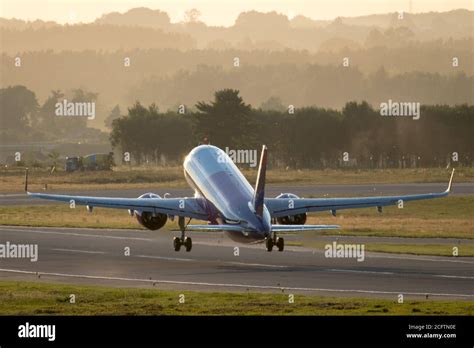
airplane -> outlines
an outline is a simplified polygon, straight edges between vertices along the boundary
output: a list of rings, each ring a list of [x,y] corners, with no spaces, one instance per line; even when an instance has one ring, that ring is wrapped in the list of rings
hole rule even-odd
[[[228,155],[218,147],[206,144],[197,146],[188,154],[183,163],[185,179],[195,192],[194,197],[170,198],[153,193],[146,193],[136,198],[91,197],[85,196],[46,194],[28,192],[28,169],[25,173],[25,191],[30,197],[65,202],[76,205],[85,205],[90,213],[96,207],[127,209],[131,216],[135,216],[140,224],[150,230],[157,230],[163,227],[169,217],[172,221],[177,215],[181,236],[173,239],[174,250],[178,252],[183,245],[188,253],[192,248],[192,239],[186,236],[186,230],[203,231],[224,231],[232,240],[242,243],[265,243],[266,250],[270,252],[275,245],[279,251],[284,251],[284,239],[277,236],[279,232],[299,232],[311,230],[321,230],[338,229],[339,225],[305,225],[308,212],[330,211],[335,217],[337,210],[374,207],[381,213],[384,206],[397,205],[403,207],[403,202],[444,197],[450,194],[454,172],[454,168],[445,192],[409,195],[347,198],[300,198],[295,194],[283,193],[275,198],[264,198],[267,163],[267,147],[263,145],[261,153],[255,190],[250,184]],[[207,225],[188,225],[192,219],[208,221]],[[186,224],[185,218],[189,219]]]

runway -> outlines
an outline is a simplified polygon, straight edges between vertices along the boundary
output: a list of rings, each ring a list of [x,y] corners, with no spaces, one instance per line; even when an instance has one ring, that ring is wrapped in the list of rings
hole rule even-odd
[[[0,243],[38,244],[38,262],[32,262],[28,259],[0,258],[0,280],[21,280],[101,285],[123,287],[154,287],[160,289],[217,291],[262,291],[356,297],[380,297],[396,299],[400,293],[406,298],[453,299],[474,300],[474,258],[435,257],[373,253],[366,252],[364,261],[359,263],[356,259],[326,258],[323,252],[296,247],[287,247],[284,252],[266,252],[263,245],[243,245],[232,242],[221,233],[190,232],[194,246],[191,252],[175,252],[172,247],[172,238],[178,232],[161,231],[65,228],[13,227],[1,226],[0,231]],[[357,241],[354,236],[348,242],[366,242],[369,236]],[[331,243],[331,236],[321,239]],[[130,256],[124,255],[128,247],[130,251]],[[287,240],[299,237],[290,235]],[[240,248],[237,256],[235,246]]]
[[[443,191],[447,188],[447,183],[411,184],[380,184],[370,185],[366,184],[352,185],[266,185],[266,197],[275,197],[281,193],[293,193],[301,197],[319,197],[356,196],[392,195],[403,194],[415,194],[439,192]],[[60,194],[71,194],[97,196],[122,197],[131,197],[135,198],[146,192],[151,192],[163,195],[170,192],[171,197],[190,197],[195,194],[190,188],[172,188],[168,189],[152,187],[146,190],[142,189],[97,190],[71,191],[66,191],[52,190],[46,192]],[[22,192],[15,192],[17,193],[0,194],[0,205],[35,205],[58,204],[55,202],[31,199]],[[474,183],[456,183],[455,181],[451,195],[474,195]]]

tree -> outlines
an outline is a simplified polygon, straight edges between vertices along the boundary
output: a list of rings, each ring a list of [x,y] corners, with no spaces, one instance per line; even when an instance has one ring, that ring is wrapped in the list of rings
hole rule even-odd
[[[111,111],[109,115],[104,121],[105,126],[110,129],[112,128],[112,121],[120,117],[121,115],[120,109],[119,105],[116,105]]]
[[[0,113],[1,117],[0,130],[24,131],[29,128],[31,120],[34,116],[34,113],[37,111],[38,105],[36,98],[35,93],[23,86],[16,86],[0,89]]]
[[[48,97],[40,108],[36,116],[34,124],[41,130],[47,132],[59,134],[60,130],[57,124],[58,116],[55,115],[56,104],[64,99],[64,94],[59,90],[52,90],[50,96]]]
[[[132,107],[128,109],[128,114],[112,121],[112,131],[110,135],[110,139],[111,143],[114,148],[120,148],[122,152],[129,152],[137,163],[149,162],[156,163],[163,157],[175,159],[181,159],[183,153],[189,151],[190,135],[192,132],[190,120],[185,116],[174,113],[160,114],[156,105],[152,104],[147,108],[137,101]]]
[[[251,112],[251,106],[244,103],[242,98],[239,95],[239,91],[232,89],[223,89],[214,93],[214,101],[210,103],[200,102],[195,105],[199,112],[196,115],[196,130],[199,138],[203,138],[207,136],[212,144],[220,147],[231,146],[241,148],[255,143],[252,138],[253,134],[251,125],[252,121],[250,116]]]
[[[184,18],[185,23],[195,23],[199,21],[199,17],[201,16],[201,12],[198,10],[194,8],[185,11]]]
[[[280,97],[271,96],[269,99],[262,103],[260,108],[265,111],[269,111],[273,110],[274,111],[278,111],[282,112],[286,110],[285,106],[283,105]]]
[[[381,46],[385,46],[387,43],[384,37],[384,36],[379,29],[375,28],[371,30],[367,36],[365,43],[366,47]]]
[[[86,111],[90,111],[89,107],[82,109],[83,115],[77,115],[74,110],[74,115],[63,116],[57,115],[56,108],[58,104],[56,104],[54,114],[56,127],[58,132],[63,136],[69,139],[80,139],[84,137],[88,130],[87,123],[90,116],[86,115]],[[96,109],[96,103],[98,95],[97,93],[88,92],[81,89],[74,89],[72,92],[72,97],[65,97],[60,94],[55,96],[53,92],[53,97],[61,96],[57,102],[60,104],[66,102],[69,103],[85,103],[92,106],[95,113]]]
[[[120,148],[122,152],[127,152],[133,154],[134,159],[140,164],[142,160],[143,152],[143,146],[140,146],[140,141],[136,138],[141,137],[140,120],[144,118],[147,111],[138,101],[133,106],[128,109],[128,115],[124,117],[116,119],[112,121],[112,130],[109,137],[111,144],[113,148]]]

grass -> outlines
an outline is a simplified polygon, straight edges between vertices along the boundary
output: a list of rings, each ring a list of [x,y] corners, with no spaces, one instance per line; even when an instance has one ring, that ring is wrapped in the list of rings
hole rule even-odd
[[[166,187],[170,188],[179,187],[186,187],[186,182],[183,176],[183,169],[178,167],[166,167],[136,168],[121,167],[111,171],[96,171],[67,173],[63,171],[57,171],[52,174],[45,169],[31,168],[30,172],[29,187],[30,191],[42,191],[46,184],[49,190],[83,190],[141,188],[145,190],[151,186],[156,187]],[[22,190],[24,182],[24,168],[11,168],[6,170],[0,170],[0,192],[17,192]]]
[[[37,168],[30,169],[30,186],[33,191],[41,190],[46,184],[50,190],[83,190],[141,188],[145,189],[164,187],[172,188],[177,187],[188,187],[183,175],[183,170],[181,166],[169,167],[136,167],[118,166],[113,171],[83,172],[67,173],[60,170],[52,174],[45,169]],[[449,177],[449,171],[443,168],[426,168],[422,169],[384,169],[364,170],[346,169],[302,170],[268,169],[267,174],[267,184],[303,184],[307,185],[324,184],[352,184],[415,183],[447,182]],[[24,168],[13,167],[11,168],[0,168],[0,193],[17,192],[22,190],[24,179]],[[455,182],[474,182],[474,168],[458,168],[455,177]],[[257,175],[257,169],[242,168],[242,172],[249,180],[253,184]]]
[[[259,293],[239,293],[174,291],[151,289],[116,288],[93,286],[53,284],[29,282],[0,281],[0,315],[7,315],[472,315],[474,311],[474,302],[458,300],[412,300],[405,298],[404,304],[399,304],[395,299],[335,298],[329,297],[294,295],[294,303],[289,303],[289,294]],[[70,294],[75,294],[76,303],[70,304]],[[185,303],[179,303],[180,294],[184,295]]]
[[[378,252],[404,254],[422,255],[443,256],[453,256],[453,248],[457,246],[457,257],[474,257],[474,244],[465,244],[461,245],[457,244],[450,245],[444,244],[413,244],[375,243],[369,242],[364,244],[365,252]],[[324,251],[325,244],[330,244],[331,242],[302,241],[298,242],[289,241],[284,243],[288,246],[298,246],[307,247]],[[348,242],[350,244],[357,242]]]
[[[62,204],[58,205],[32,206],[0,206],[0,225],[55,227],[101,228],[115,228],[136,229],[141,227],[135,218],[131,217],[126,210],[116,210],[101,208],[94,208],[93,213],[88,213],[84,206],[78,206],[74,209],[70,209],[68,204]],[[176,223],[170,223],[169,226],[174,227]]]
[[[391,253],[400,253],[407,254],[424,255],[447,256],[453,256],[453,247],[457,247],[458,257],[474,257],[474,245],[447,245],[429,244],[425,245],[409,244],[389,244],[375,243],[371,243],[366,245],[365,250],[369,251]]]

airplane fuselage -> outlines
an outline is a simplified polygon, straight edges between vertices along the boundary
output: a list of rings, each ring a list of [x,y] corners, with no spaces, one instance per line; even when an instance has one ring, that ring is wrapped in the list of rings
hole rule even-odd
[[[256,214],[253,207],[254,190],[247,180],[227,154],[219,148],[209,145],[202,145],[193,149],[187,156],[183,165],[185,178],[198,195],[210,202],[209,209],[216,210],[209,215],[216,215],[219,223],[230,224],[237,224],[245,228],[245,232],[225,231],[231,239],[241,242],[250,242],[261,241],[271,235],[271,218],[268,209],[264,206],[263,213],[261,217]]]

